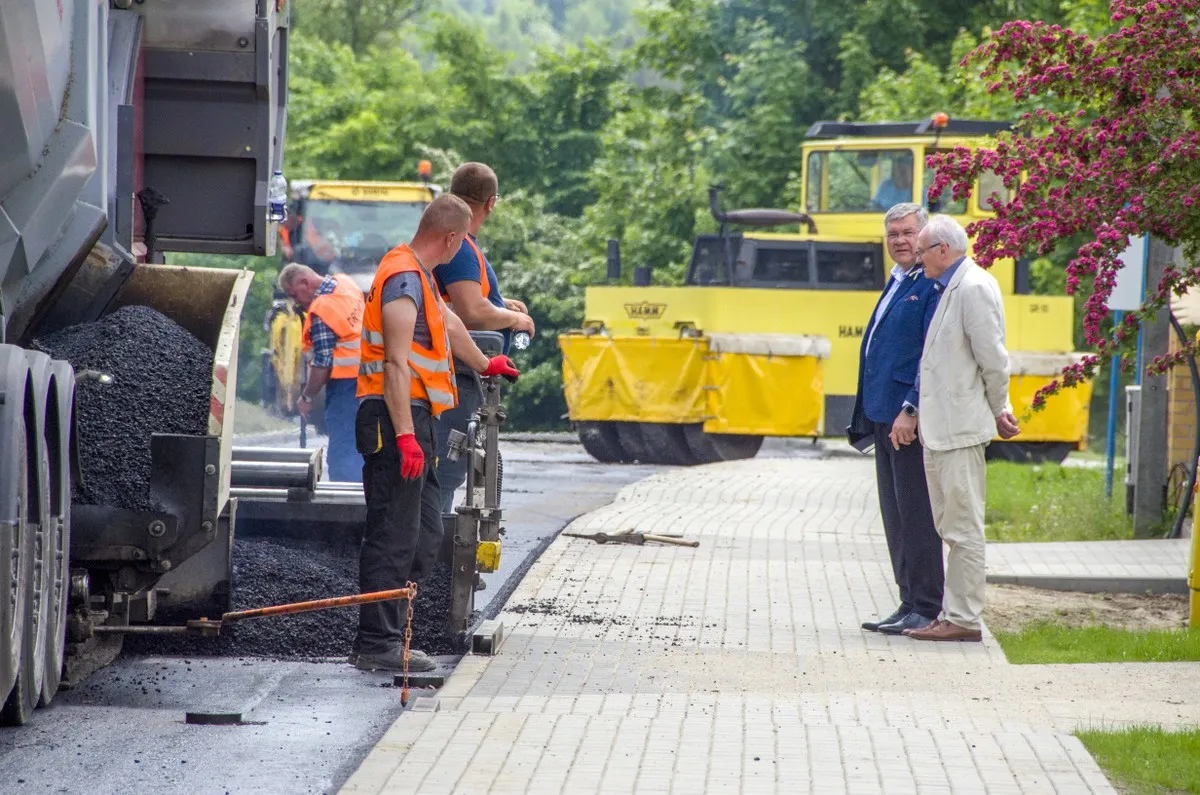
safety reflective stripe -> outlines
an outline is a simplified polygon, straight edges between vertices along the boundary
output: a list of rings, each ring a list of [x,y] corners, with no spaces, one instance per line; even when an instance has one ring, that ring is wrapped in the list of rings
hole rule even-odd
[[[382,360],[376,360],[372,361],[360,361],[359,370],[360,375],[371,375],[383,373],[384,369],[384,364]]]
[[[340,357],[334,356],[332,360],[333,367],[353,367],[360,364],[358,357]]]
[[[428,398],[434,403],[446,405],[452,407],[456,402],[456,398],[452,393],[432,388],[427,385],[425,386]]]
[[[411,350],[407,359],[410,363],[430,372],[450,372],[450,363],[448,359],[434,359],[426,357]]]
[[[368,330],[369,329],[364,328],[360,338],[373,345],[383,345],[384,341],[382,333]]]
[[[349,350],[359,350],[361,346],[361,339],[354,339],[352,340],[338,341],[336,346]]]

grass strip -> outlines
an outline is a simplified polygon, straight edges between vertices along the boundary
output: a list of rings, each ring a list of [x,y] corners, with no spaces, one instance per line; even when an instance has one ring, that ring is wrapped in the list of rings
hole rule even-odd
[[[1111,731],[1103,730],[1076,731],[1077,735],[1107,775],[1120,790],[1131,795],[1159,795],[1200,792],[1200,729],[1181,731],[1167,731],[1160,728],[1143,726]]]
[[[1131,631],[1100,626],[1082,627],[1068,627],[1052,622],[1036,622],[1017,632],[1000,632],[994,633],[1011,664],[1040,664],[1166,662],[1200,661],[1200,630],[1161,630]]]
[[[987,500],[985,518],[986,534],[989,542],[1041,542],[1133,539],[1132,521],[1124,512],[1123,489],[1115,489],[1112,500],[1104,499],[1104,473],[1102,469],[1043,464],[1034,465],[995,461],[987,465]]]

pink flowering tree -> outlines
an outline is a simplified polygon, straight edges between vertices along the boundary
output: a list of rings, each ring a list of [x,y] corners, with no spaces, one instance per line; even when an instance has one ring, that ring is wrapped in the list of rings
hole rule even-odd
[[[1088,291],[1083,320],[1084,335],[1097,352],[1063,371],[1062,376],[1035,395],[1034,408],[1042,406],[1047,395],[1095,376],[1103,363],[1134,348],[1138,324],[1168,303],[1170,296],[1200,283],[1200,267],[1170,265],[1158,285],[1148,285],[1143,309],[1129,314],[1111,336],[1101,334],[1101,326],[1128,238],[1148,233],[1182,249],[1192,263],[1200,243],[1200,17],[1200,0],[1155,0],[1140,3],[1115,0],[1109,5],[1114,32],[1094,38],[1054,24],[1020,21],[1007,23],[962,61],[962,66],[980,69],[990,91],[1039,108],[1021,116],[1015,132],[998,137],[993,148],[959,149],[929,158],[938,172],[930,196],[950,186],[956,198],[966,196],[980,174],[992,170],[1002,177],[1012,199],[1004,203],[991,199],[996,216],[971,225],[976,260],[985,267],[998,258],[1049,254],[1060,240],[1082,234],[1088,239],[1067,266],[1067,292]],[[1186,355],[1155,357],[1150,370],[1159,373]]]

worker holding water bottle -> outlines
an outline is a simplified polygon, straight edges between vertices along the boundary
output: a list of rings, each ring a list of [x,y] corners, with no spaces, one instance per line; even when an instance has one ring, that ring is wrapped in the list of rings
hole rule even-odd
[[[489,261],[476,243],[476,236],[492,212],[499,198],[497,175],[486,164],[470,162],[460,166],[452,177],[449,192],[465,201],[473,212],[467,236],[457,255],[449,262],[434,268],[434,275],[443,297],[468,329],[474,331],[498,331],[504,334],[504,354],[508,354],[512,345],[524,350],[535,333],[535,325],[523,301],[502,298],[496,275]],[[452,430],[466,431],[471,416],[480,407],[482,396],[471,373],[461,373],[458,379],[459,405],[440,416],[437,426],[438,463],[437,472],[441,487],[442,513],[452,513],[454,492],[466,479],[466,458],[451,462],[448,454],[448,438]]]

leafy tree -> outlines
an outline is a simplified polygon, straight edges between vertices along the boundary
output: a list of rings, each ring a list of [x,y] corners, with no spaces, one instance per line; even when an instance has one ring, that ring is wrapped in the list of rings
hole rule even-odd
[[[397,30],[417,17],[433,4],[430,0],[295,0],[292,23],[297,31],[345,45],[356,54],[364,54],[370,47],[395,36]]]
[[[1158,0],[1142,4],[1114,0],[1110,8],[1114,32],[1092,37],[1057,25],[1023,21],[1007,23],[968,58],[990,82],[989,90],[1022,101],[1050,97],[1076,106],[1069,114],[1041,107],[1022,116],[1021,134],[1002,136],[995,146],[973,152],[961,150],[937,158],[938,176],[934,191],[951,184],[957,196],[966,194],[979,172],[994,169],[1016,193],[1011,201],[996,208],[996,217],[974,224],[977,258],[985,265],[995,258],[1031,252],[1048,253],[1065,237],[1084,234],[1089,238],[1066,268],[1066,290],[1087,294],[1083,326],[1086,338],[1098,351],[1035,397],[1038,406],[1046,395],[1090,377],[1115,353],[1131,354],[1138,323],[1164,306],[1170,295],[1200,283],[1200,268],[1172,263],[1159,285],[1149,285],[1144,309],[1130,314],[1111,338],[1104,333],[1105,307],[1128,236],[1150,233],[1171,245],[1180,245],[1191,262],[1200,248],[1200,132],[1194,112],[1200,93],[1200,3],[1190,0]],[[1154,361],[1155,369],[1165,368],[1180,357],[1165,357]]]

